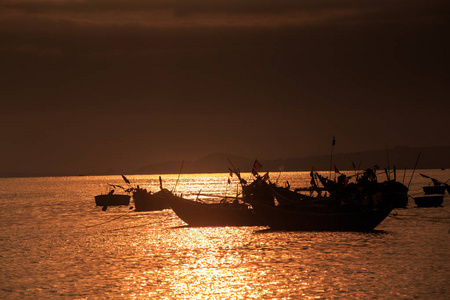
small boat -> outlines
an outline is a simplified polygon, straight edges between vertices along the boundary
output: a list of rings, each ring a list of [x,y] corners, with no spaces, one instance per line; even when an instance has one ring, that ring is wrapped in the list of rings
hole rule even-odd
[[[446,188],[449,193],[450,193],[450,187],[447,183],[448,179],[447,182],[443,182],[434,178],[430,177],[430,176],[419,173],[421,176],[429,179],[432,181],[433,185],[423,187],[423,190],[426,195],[441,194],[445,194],[445,193]]]
[[[159,177],[160,185],[160,191],[152,194],[151,191],[147,191],[147,189],[143,188],[142,189],[139,185],[133,186],[126,176],[122,174],[123,180],[127,183],[128,187],[126,188],[117,185],[115,186],[119,187],[125,190],[124,191],[132,194],[135,208],[135,211],[158,211],[160,210],[169,209],[170,205],[167,199],[167,195],[172,193],[163,187],[161,177]]]
[[[187,199],[171,194],[168,197],[171,207],[178,216],[181,219],[190,226],[196,227],[217,226],[263,226],[264,224],[257,216],[249,205],[244,203],[240,203],[237,201],[221,203],[205,203]]]
[[[443,203],[443,195],[430,195],[426,196],[414,197],[414,200],[417,206],[420,207],[438,207],[442,205]]]
[[[424,185],[423,190],[426,195],[439,194],[445,194],[445,191],[447,187],[445,185],[442,185],[438,186],[425,186]]]
[[[132,192],[134,205],[135,207],[135,211],[155,211],[162,210],[170,208],[170,204],[167,199],[167,195],[172,194],[167,189],[163,189],[153,194],[145,189],[141,188],[138,185]]]
[[[120,194],[114,194],[114,190],[112,190],[107,194],[103,194],[95,196],[95,202],[97,206],[104,206],[102,207],[109,206],[129,205],[131,196],[130,195]]]

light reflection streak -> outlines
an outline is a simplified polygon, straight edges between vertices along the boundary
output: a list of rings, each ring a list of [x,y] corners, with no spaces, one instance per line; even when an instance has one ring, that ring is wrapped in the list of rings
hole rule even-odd
[[[448,252],[448,239],[441,238],[448,235],[448,207],[423,210],[412,208],[398,212],[402,218],[389,218],[382,225],[383,232],[370,234],[348,233],[331,233],[273,232],[250,227],[228,228],[180,228],[184,223],[176,218],[162,222],[168,218],[175,217],[172,211],[141,213],[133,213],[112,222],[108,221],[124,213],[123,209],[110,207],[105,213],[92,205],[92,195],[107,182],[119,184],[121,176],[105,177],[62,179],[58,178],[18,180],[8,193],[15,193],[23,186],[23,195],[9,201],[2,219],[9,225],[3,227],[1,283],[6,288],[0,292],[11,293],[12,298],[49,298],[56,296],[64,298],[127,298],[182,299],[293,298],[386,299],[427,298],[431,290],[434,299],[445,299],[448,294],[448,264],[442,260]],[[180,190],[196,190],[214,175],[182,176]],[[136,176],[136,182],[142,180],[158,189],[158,176]],[[294,186],[309,175],[305,172],[294,178],[284,177]],[[28,197],[46,181],[50,182],[45,193],[38,192],[34,197]],[[210,185],[203,191],[214,192],[224,191],[226,187]],[[167,186],[175,182],[177,175],[167,175]],[[217,180],[226,184],[227,174],[222,174]],[[422,182],[412,189],[421,189]]]
[[[325,281],[330,281],[330,276],[320,263],[316,263],[310,258],[304,257],[304,251],[312,251],[314,243],[307,241],[308,246],[296,247],[301,251],[292,253],[282,250],[288,244],[293,244],[295,240],[295,235],[286,241],[286,233],[271,233],[272,239],[262,242],[259,235],[254,235],[252,228],[183,228],[167,231],[164,236],[165,241],[169,241],[160,264],[166,266],[159,269],[157,273],[153,271],[134,276],[135,283],[143,292],[151,290],[153,294],[170,298],[195,299],[212,298],[228,299],[237,298],[270,298],[288,294],[302,295],[306,299],[313,299],[318,295],[322,295],[334,291],[322,289]],[[277,245],[276,239],[281,234],[285,241],[283,245]],[[159,275],[163,279],[159,282],[149,279]],[[326,250],[319,259],[323,262],[324,257],[330,257]],[[153,257],[157,262],[159,257]],[[160,287],[156,292],[156,287]]]

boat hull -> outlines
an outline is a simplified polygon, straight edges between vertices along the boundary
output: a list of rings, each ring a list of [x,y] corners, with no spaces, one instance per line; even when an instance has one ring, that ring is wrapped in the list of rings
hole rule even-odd
[[[380,184],[379,187],[382,194],[382,198],[384,202],[388,204],[394,208],[407,208],[409,198],[408,193],[408,188],[399,182],[395,181],[387,181]]]
[[[143,189],[140,189],[133,192],[133,200],[135,208],[135,211],[157,211],[171,208],[170,207],[170,202],[166,199],[169,192],[164,190],[156,193],[152,194]]]
[[[438,207],[442,205],[444,196],[442,195],[434,195],[430,196],[425,196],[415,197],[414,200],[417,206],[420,207]]]
[[[407,195],[399,195],[395,197],[394,197],[391,202],[394,208],[406,208],[408,204],[409,196]]]
[[[97,206],[112,206],[129,205],[131,196],[129,195],[111,194],[113,195],[99,195],[95,196],[95,201]]]
[[[178,216],[181,219],[190,226],[197,227],[224,226],[262,226],[264,224],[254,212],[245,205],[240,204],[236,206],[232,204],[208,204],[194,201],[171,195],[169,198],[170,204],[173,210]]]
[[[336,212],[323,210],[309,211],[286,209],[257,202],[251,202],[252,205],[257,215],[259,215],[264,222],[268,224],[271,229],[277,230],[300,231],[372,231],[389,215],[393,208],[376,209],[364,211],[352,212]]]

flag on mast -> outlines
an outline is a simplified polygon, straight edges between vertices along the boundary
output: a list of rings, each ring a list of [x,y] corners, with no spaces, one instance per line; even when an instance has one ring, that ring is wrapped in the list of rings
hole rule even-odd
[[[258,171],[261,169],[262,165],[256,158],[252,169],[252,173],[255,177],[256,176],[258,175]]]
[[[127,184],[130,184],[130,182],[123,174],[121,175],[124,180]]]
[[[334,165],[335,171],[335,173],[337,173],[341,174],[337,167],[335,166],[337,165]]]

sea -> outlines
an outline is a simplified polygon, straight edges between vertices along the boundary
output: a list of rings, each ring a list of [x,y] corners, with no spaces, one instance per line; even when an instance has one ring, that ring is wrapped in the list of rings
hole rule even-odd
[[[128,186],[120,175],[106,176],[42,177],[34,178],[0,178],[0,299],[450,299],[450,197],[446,191],[443,206],[432,208],[418,208],[411,197],[407,209],[396,209],[371,233],[343,232],[299,232],[273,231],[265,227],[214,227],[190,228],[169,209],[155,212],[134,212],[132,201],[129,206],[109,207],[105,211],[95,205],[94,196],[108,192],[112,185]],[[219,201],[218,196],[234,196],[240,192],[236,177],[226,174],[172,174],[161,176],[163,187],[189,198],[212,202]],[[410,186],[410,196],[422,195],[422,187],[431,184],[431,180],[421,176],[420,173],[444,181],[450,178],[450,170],[399,170],[395,179]],[[309,172],[270,173],[271,181],[296,188],[309,185]],[[154,192],[159,191],[159,175],[126,175],[132,186],[140,185]],[[251,181],[253,175],[246,173],[242,177]],[[121,188],[117,187],[115,193],[122,193]],[[323,172],[334,177],[335,173]]]

